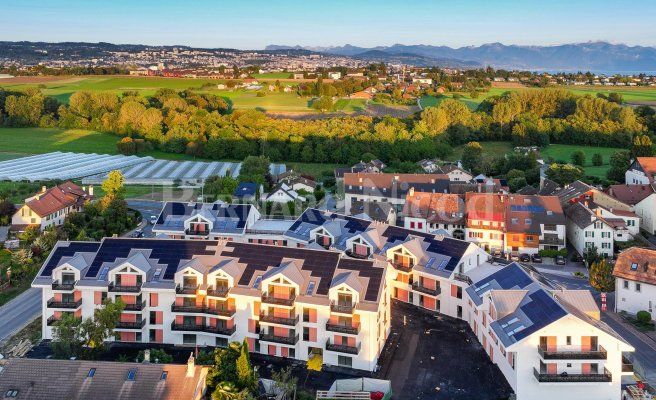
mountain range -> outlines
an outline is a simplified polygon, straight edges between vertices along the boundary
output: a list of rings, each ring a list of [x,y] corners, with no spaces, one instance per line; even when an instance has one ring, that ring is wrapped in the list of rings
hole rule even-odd
[[[578,43],[548,46],[524,46],[495,43],[455,48],[445,46],[396,44],[389,46],[380,46],[368,48],[350,45],[327,47],[315,47],[268,45],[265,50],[303,50],[352,57],[357,59],[376,60],[387,62],[410,60],[415,61],[405,63],[426,66],[431,65],[451,67],[459,67],[468,66],[472,67],[491,66],[496,68],[547,71],[589,71],[609,73],[623,73],[652,72],[656,71],[656,47],[630,46],[623,44],[614,44],[602,41]]]

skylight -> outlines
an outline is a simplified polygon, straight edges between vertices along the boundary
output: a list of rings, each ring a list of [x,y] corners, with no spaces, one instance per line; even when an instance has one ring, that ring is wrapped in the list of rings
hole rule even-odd
[[[94,377],[96,370],[96,368],[91,368],[88,372],[87,377],[91,378]]]
[[[636,271],[638,267],[638,264],[636,263],[632,263],[631,265],[631,269],[632,271]]]
[[[135,369],[130,369],[127,374],[126,380],[131,381],[135,381],[136,374],[137,370]]]
[[[255,281],[253,285],[253,288],[257,289],[257,287],[258,289],[261,282],[262,278],[261,276],[257,276]]]
[[[166,380],[168,375],[168,372],[167,371],[163,371],[161,374],[161,380]]]
[[[311,281],[308,285],[306,292],[307,295],[312,295],[316,284],[314,281]]]

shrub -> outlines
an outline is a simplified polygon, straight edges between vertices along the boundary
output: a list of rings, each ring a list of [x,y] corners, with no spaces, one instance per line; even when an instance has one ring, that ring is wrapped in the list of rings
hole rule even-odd
[[[599,166],[603,165],[603,159],[601,154],[599,153],[595,153],[592,157],[592,162],[593,166]]]
[[[585,153],[582,151],[575,151],[571,156],[572,163],[579,166],[583,166],[585,162]]]
[[[567,249],[555,250],[543,249],[545,250],[539,250],[538,253],[539,256],[544,257],[554,258],[559,255],[566,257],[567,255]]]
[[[647,323],[651,322],[651,314],[647,311],[646,311],[642,310],[644,311],[639,311],[636,315],[637,321],[643,324],[649,324]]]

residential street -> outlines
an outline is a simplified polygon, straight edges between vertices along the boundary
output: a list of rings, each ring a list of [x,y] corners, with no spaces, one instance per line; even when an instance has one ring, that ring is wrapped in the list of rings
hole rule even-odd
[[[36,318],[41,314],[41,288],[30,288],[0,308],[0,343],[9,338],[12,334],[21,329]]]

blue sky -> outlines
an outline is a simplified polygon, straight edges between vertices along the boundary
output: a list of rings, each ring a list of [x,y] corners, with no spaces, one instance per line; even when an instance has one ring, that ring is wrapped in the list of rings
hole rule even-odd
[[[301,0],[179,0],[175,1],[163,0],[102,0],[17,0],[0,5],[0,40],[65,41],[159,44],[178,44],[205,47],[228,47],[246,49],[258,49],[270,44],[306,45],[321,46],[350,44],[362,46],[390,45],[395,43],[445,45],[456,47],[489,43],[546,45],[601,40],[632,45],[656,46],[656,0],[617,1],[601,0],[553,0],[549,1],[507,0],[396,0],[335,0],[329,1]]]

